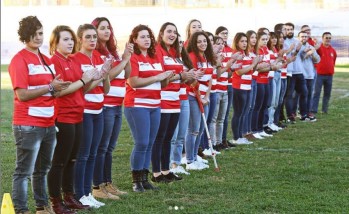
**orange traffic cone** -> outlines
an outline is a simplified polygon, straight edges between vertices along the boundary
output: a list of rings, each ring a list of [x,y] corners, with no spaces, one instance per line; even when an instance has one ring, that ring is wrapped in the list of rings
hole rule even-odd
[[[10,194],[11,193],[4,193],[1,207],[1,214],[15,214],[15,212],[14,208]]]

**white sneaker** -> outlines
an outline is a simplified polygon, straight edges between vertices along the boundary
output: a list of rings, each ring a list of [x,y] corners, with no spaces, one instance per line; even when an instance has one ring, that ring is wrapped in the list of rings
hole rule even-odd
[[[277,126],[273,123],[271,124],[268,125],[268,126],[271,130],[276,131],[281,131],[279,130],[283,129]]]
[[[196,161],[194,162],[199,168],[203,168],[204,169],[209,168],[209,165],[199,161]]]
[[[187,163],[186,157],[185,156],[181,158],[181,165],[183,165]]]
[[[254,133],[253,136],[258,139],[264,139],[264,137],[263,137],[258,133]]]
[[[81,204],[91,206],[89,207],[95,208],[99,208],[100,206],[95,203],[92,201],[91,201],[89,197],[84,195],[85,196],[82,196],[79,200]]]
[[[196,157],[197,161],[199,161],[203,163],[208,164],[208,161],[197,155],[197,159]]]
[[[248,140],[247,138],[242,138],[245,143],[245,145],[253,144],[253,142]]]
[[[200,170],[205,169],[203,167],[199,167],[196,163],[197,162],[193,162],[189,164],[186,164],[186,170]]]
[[[235,144],[240,145],[246,145],[251,144],[253,143],[249,141],[245,138],[239,138],[238,140],[234,141]]]
[[[182,166],[176,166],[178,167],[172,168],[169,170],[175,174],[181,174],[190,175],[190,173],[185,170]]]
[[[204,155],[208,156],[212,156],[212,154],[210,150],[211,149],[205,149],[203,152]]]
[[[273,135],[265,133],[265,131],[261,131],[263,132],[259,132],[259,135],[263,137],[272,137]]]
[[[90,200],[91,201],[100,206],[104,206],[106,204],[102,202],[96,200],[90,192],[88,197]]]

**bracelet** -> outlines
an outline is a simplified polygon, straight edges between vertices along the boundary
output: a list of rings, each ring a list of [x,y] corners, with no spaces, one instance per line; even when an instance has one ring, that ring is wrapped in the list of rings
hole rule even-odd
[[[83,86],[87,85],[86,84],[82,79],[78,79],[83,83]]]
[[[178,75],[179,75],[179,80],[182,80],[182,76],[180,72]]]
[[[48,86],[49,92],[53,97],[55,90],[54,92],[54,88],[52,84],[50,83]]]

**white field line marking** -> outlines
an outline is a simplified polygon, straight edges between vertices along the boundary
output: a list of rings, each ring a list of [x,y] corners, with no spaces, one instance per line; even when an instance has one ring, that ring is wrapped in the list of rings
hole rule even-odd
[[[294,152],[298,153],[309,152],[315,153],[313,152],[323,152],[340,153],[348,153],[349,151],[347,150],[337,150],[329,148],[330,149],[320,150],[296,150],[291,148],[279,149],[267,148],[260,147],[256,148],[247,148],[244,150],[255,151],[264,151],[281,152]]]

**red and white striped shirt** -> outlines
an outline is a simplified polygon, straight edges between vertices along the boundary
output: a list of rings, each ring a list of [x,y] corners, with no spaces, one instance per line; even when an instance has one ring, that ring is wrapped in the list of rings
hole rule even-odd
[[[287,79],[287,64],[285,64],[281,69],[281,79]],[[287,57],[286,53],[284,53],[283,58],[286,62],[287,59]]]
[[[238,75],[237,72],[238,70],[242,69],[251,65],[253,60],[250,56],[251,55],[247,56],[241,51],[242,55],[243,53],[243,58],[242,60],[238,60],[237,63],[242,65],[241,66],[240,69],[236,69],[233,74],[232,85],[233,88],[243,90],[251,90],[252,78],[252,76],[253,70],[248,71],[247,73],[242,75]]]
[[[217,78],[217,84],[216,86],[217,92],[227,92],[227,87],[232,81],[232,79],[230,78],[228,78],[228,73],[230,70],[230,68],[228,68],[224,73],[223,72],[218,80]],[[229,46],[225,45],[223,49],[222,53],[224,57],[224,59],[222,63],[222,68],[225,68],[233,53],[233,51]]]
[[[270,60],[271,65],[273,63],[274,63],[278,56],[278,52],[276,48],[274,46],[273,50],[269,50]],[[269,71],[268,75],[269,79],[273,79],[275,72],[276,71]]]
[[[161,89],[161,113],[179,113],[180,111],[180,97],[179,99],[180,91],[180,86],[181,82],[180,80],[176,80],[174,81],[169,83],[166,87]],[[163,66],[165,71],[172,70],[174,70],[176,75],[182,72],[183,72],[183,66],[181,62],[177,59],[176,58],[176,51],[174,48],[170,48],[169,53],[162,48],[160,44],[159,43],[156,47],[156,52],[158,56],[158,57],[162,59]]]
[[[125,70],[122,70],[119,75],[118,75],[113,79],[110,82],[110,89],[107,95],[104,95],[104,106],[110,106],[108,107],[118,106],[122,106],[126,91],[125,84],[126,83],[125,76]],[[113,63],[113,67],[116,67],[122,61],[117,61]]]
[[[193,67],[197,69],[204,68],[204,75],[199,79],[198,80],[199,85],[198,87],[202,98],[204,98],[204,97],[209,89],[209,83],[212,78],[213,70],[213,68],[211,64],[202,56],[198,59],[194,52],[190,52],[192,53],[189,53],[189,57],[191,60],[193,64]],[[195,94],[192,88],[189,89],[189,93],[191,96],[195,96]]]
[[[44,87],[48,87],[48,84],[53,80],[53,76],[48,67],[44,65],[40,56],[26,49],[22,49],[12,59],[8,68],[12,83],[13,90],[20,89],[34,89]],[[49,92],[39,97],[25,101],[20,101],[15,92],[14,99],[13,124],[16,125],[37,126],[42,127],[49,127],[54,125],[55,118],[54,111],[54,98]],[[48,57],[41,55],[54,74],[56,73],[53,65]]]
[[[156,82],[144,87],[136,88],[132,88],[126,81],[126,92],[124,102],[124,107],[135,107],[152,108],[156,108],[160,107],[161,101],[161,82]],[[130,78],[137,76],[141,78],[146,78],[150,77],[155,76],[163,72],[163,66],[160,59],[156,55],[153,59],[148,56],[144,56],[143,54],[138,55],[133,53],[130,60],[131,65],[131,69]]]
[[[102,112],[103,108],[104,94],[103,85],[102,81],[99,85],[89,91],[85,94],[85,102],[84,113],[94,114],[98,114]],[[91,58],[88,56],[80,52],[75,53],[72,57],[73,61],[79,64],[80,68],[83,72],[85,72],[91,69],[96,68],[100,71],[104,63],[103,59],[98,51],[94,50],[92,54]]]
[[[56,98],[56,103],[55,103],[57,119],[58,122],[74,124],[81,122],[83,120],[84,104],[85,105],[83,87],[74,92],[61,97]],[[55,65],[56,73],[61,74],[61,78],[65,81],[69,81],[74,82],[79,80],[82,76],[82,72],[78,65],[79,64],[74,63],[70,57],[66,58],[58,52],[56,52],[51,59],[52,63]]]
[[[263,60],[261,61],[265,62],[270,63],[270,56],[269,51],[267,47],[263,47],[259,49],[259,55],[261,55],[263,56]],[[268,77],[268,73],[270,72],[259,72],[258,75],[257,79],[257,83],[264,84],[268,84],[269,80]]]
[[[188,85],[185,83],[181,83],[180,85],[180,89],[179,96],[180,100],[188,100]],[[185,72],[184,70],[188,70],[188,68],[183,64],[183,72]]]

